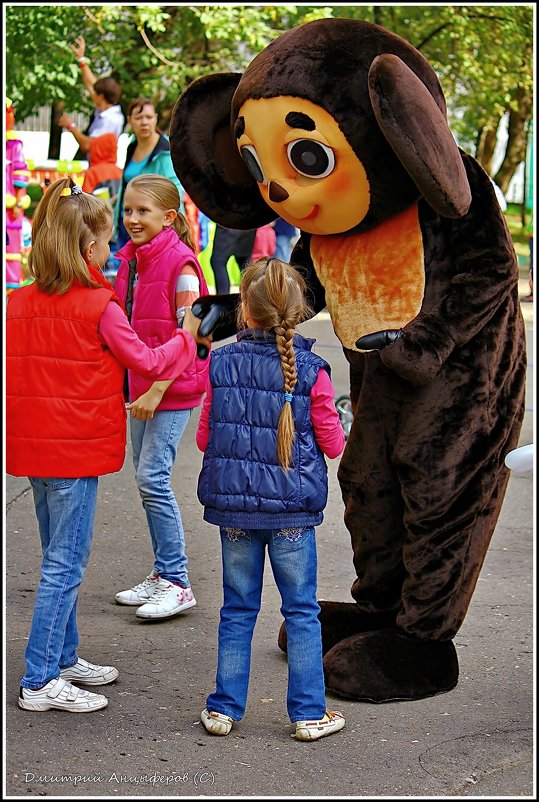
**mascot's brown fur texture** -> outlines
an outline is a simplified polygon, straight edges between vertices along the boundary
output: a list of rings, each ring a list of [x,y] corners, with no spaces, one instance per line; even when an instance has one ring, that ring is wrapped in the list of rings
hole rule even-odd
[[[515,252],[489,177],[475,160],[458,149],[446,122],[445,102],[437,77],[425,58],[407,42],[381,27],[359,21],[329,19],[308,23],[282,35],[254,59],[244,74],[209,75],[193,83],[179,99],[172,119],[171,148],[176,173],[195,203],[211,218],[225,227],[253,228],[281,216],[302,230],[291,260],[304,270],[316,312],[327,305],[350,367],[354,421],[338,473],[357,577],[352,586],[353,603],[321,602],[321,616],[327,688],[345,697],[376,702],[420,698],[452,689],[458,681],[458,661],[452,640],[464,620],[504,498],[508,474],[503,457],[517,445],[522,418],[526,363]],[[198,302],[196,312],[216,338],[231,334],[230,315],[238,296],[211,296]],[[281,630],[278,643],[286,650],[286,632]]]

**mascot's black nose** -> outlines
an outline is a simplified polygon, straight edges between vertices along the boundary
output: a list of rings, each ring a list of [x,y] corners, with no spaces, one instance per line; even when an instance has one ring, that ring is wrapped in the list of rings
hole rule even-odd
[[[285,189],[275,182],[271,181],[269,185],[269,199],[273,202],[282,202],[288,199],[289,195]]]

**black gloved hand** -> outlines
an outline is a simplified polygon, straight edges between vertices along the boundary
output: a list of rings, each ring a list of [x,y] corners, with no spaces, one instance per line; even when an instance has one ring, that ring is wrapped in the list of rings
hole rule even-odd
[[[394,342],[402,336],[402,329],[397,330],[384,330],[368,334],[361,337],[357,340],[355,344],[358,349],[365,350],[381,350]]]
[[[227,295],[210,295],[198,298],[192,305],[191,310],[194,316],[201,320],[199,334],[203,337],[212,336],[213,341],[227,338],[235,334],[238,330],[236,317],[239,300],[239,294],[229,294]],[[200,358],[207,358],[209,351],[205,346],[198,344],[197,353]]]

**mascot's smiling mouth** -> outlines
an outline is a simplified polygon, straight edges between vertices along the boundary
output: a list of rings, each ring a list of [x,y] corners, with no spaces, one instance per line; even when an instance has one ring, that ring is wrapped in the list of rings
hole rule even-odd
[[[300,218],[297,219],[301,220],[310,220],[316,217],[319,211],[320,207],[317,205],[315,205],[312,210],[307,216]]]

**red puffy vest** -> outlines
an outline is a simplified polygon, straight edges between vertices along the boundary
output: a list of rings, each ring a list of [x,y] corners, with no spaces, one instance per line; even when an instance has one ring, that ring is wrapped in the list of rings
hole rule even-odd
[[[6,339],[6,471],[14,476],[73,478],[101,475],[121,470],[125,457],[126,429],[126,412],[122,389],[124,369],[98,337],[98,326],[103,312],[113,295],[108,289],[74,285],[63,295],[48,295],[34,284],[14,290],[10,295],[7,306]]]

